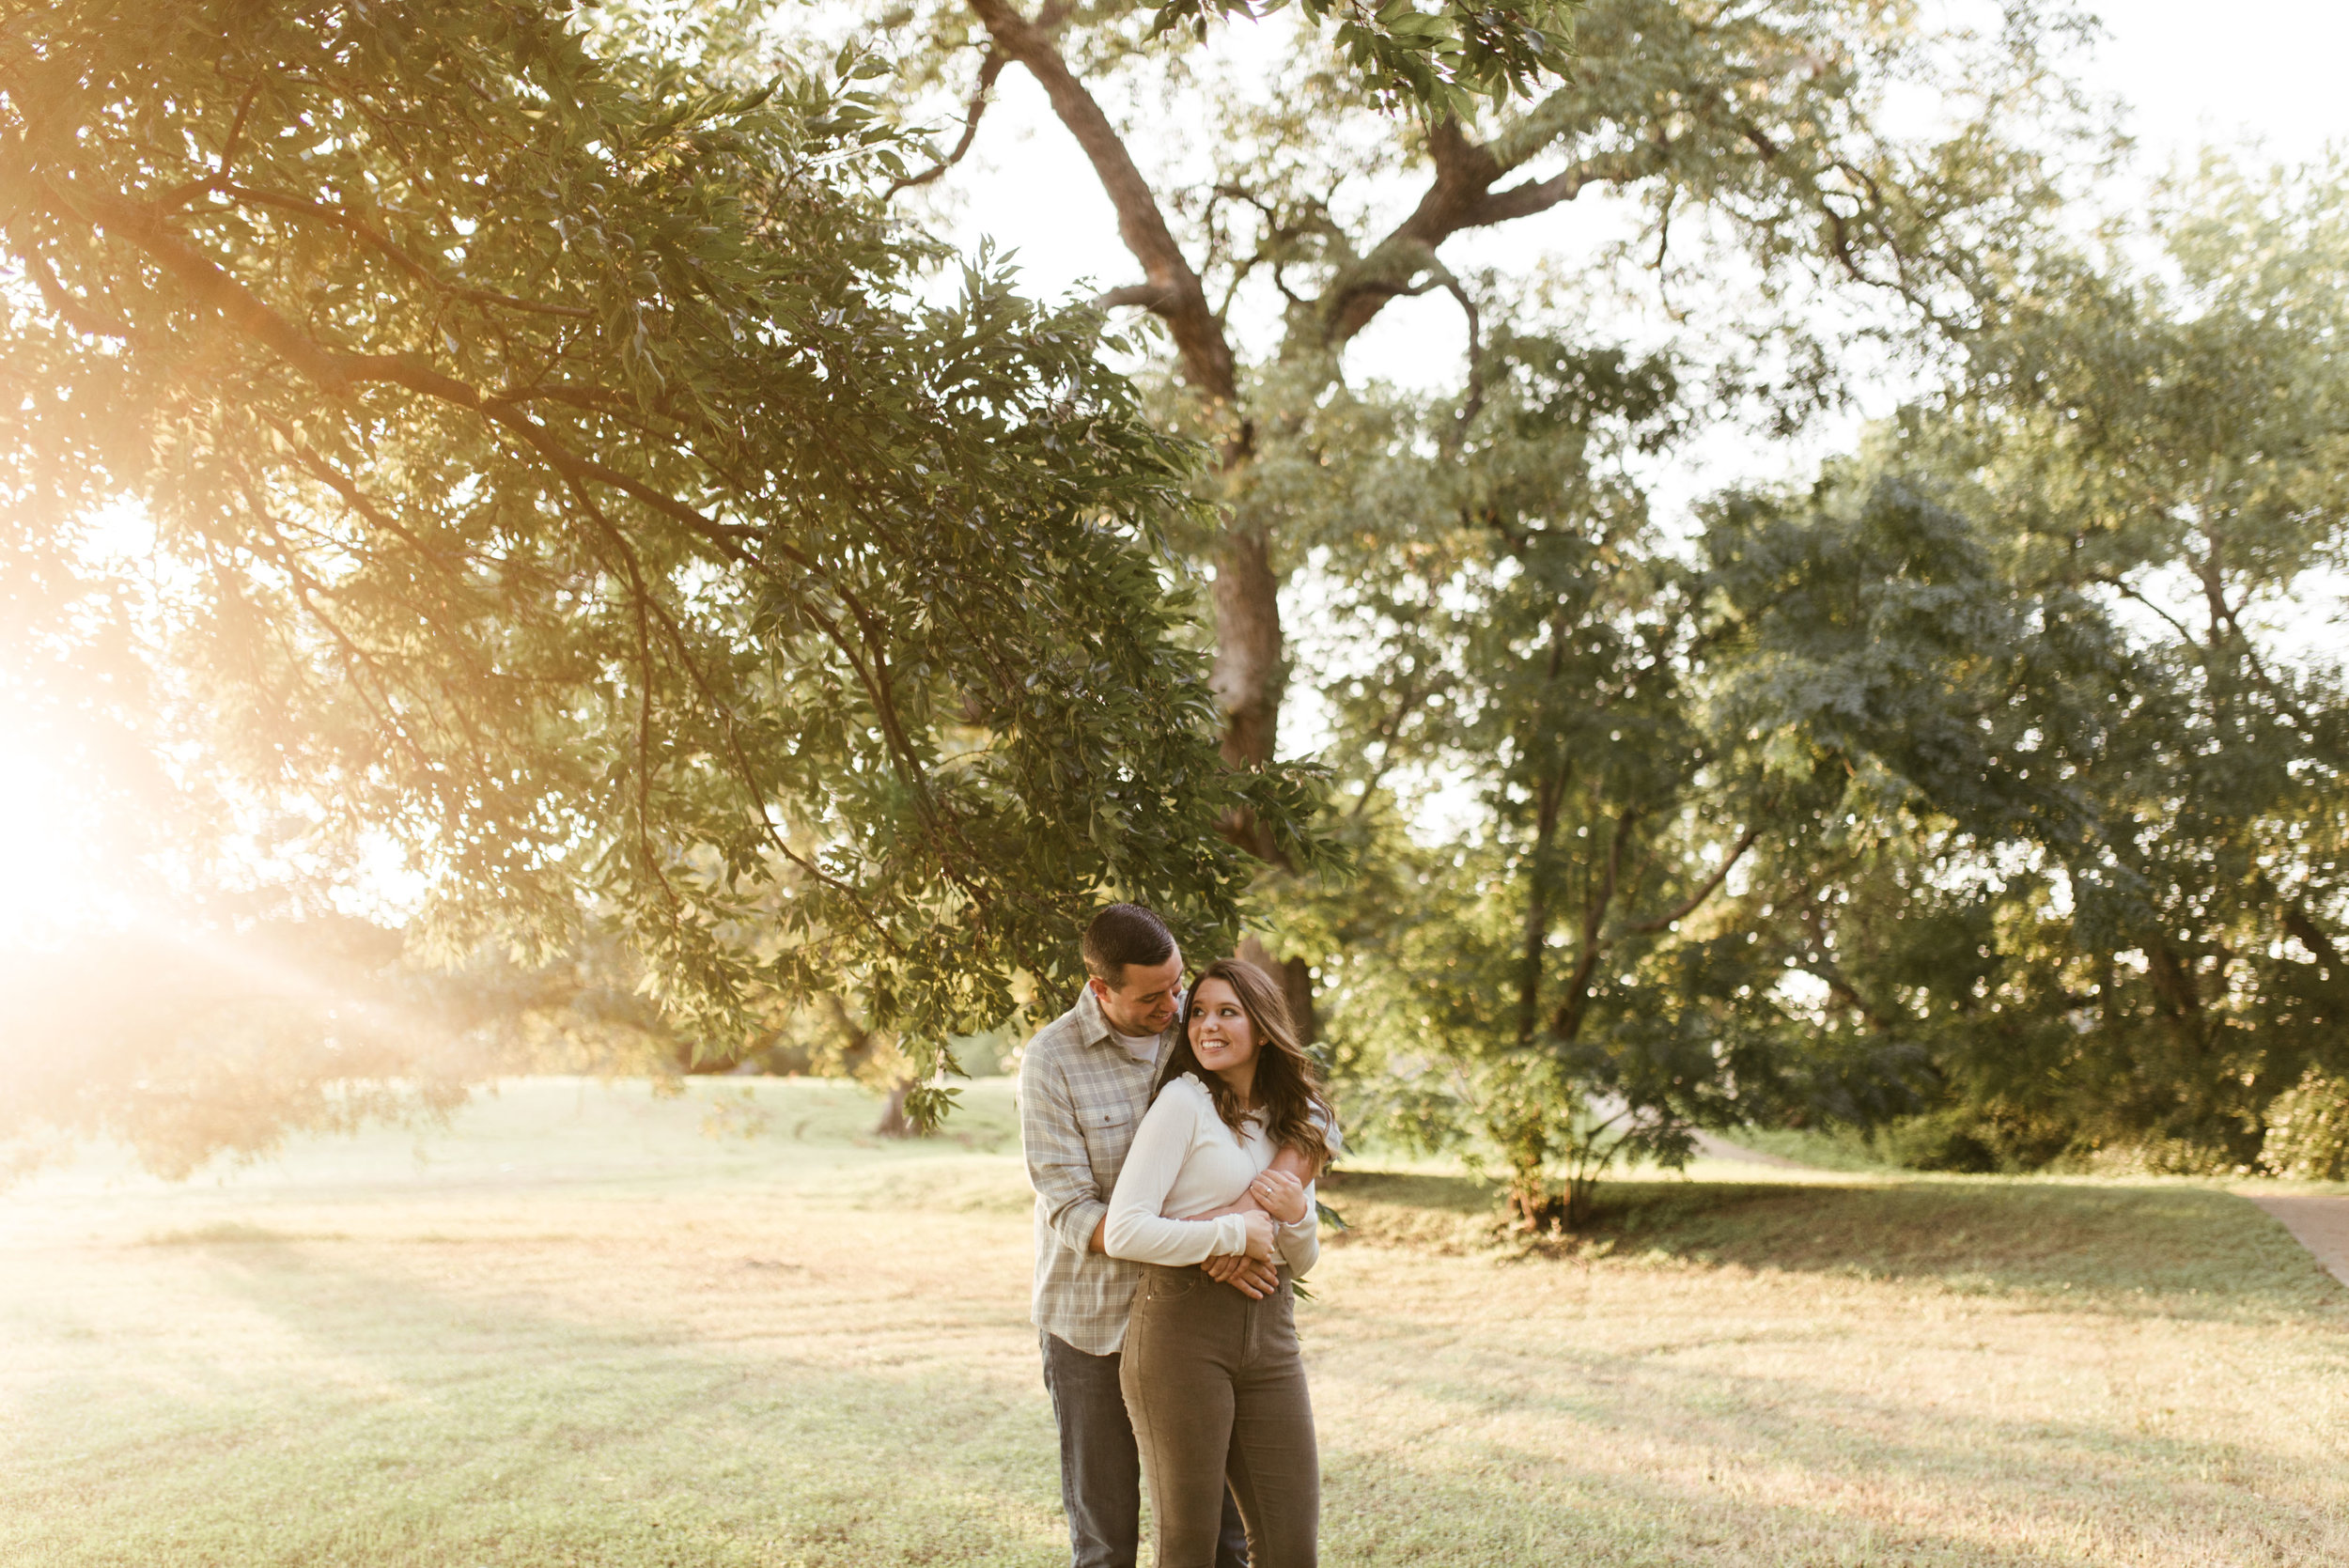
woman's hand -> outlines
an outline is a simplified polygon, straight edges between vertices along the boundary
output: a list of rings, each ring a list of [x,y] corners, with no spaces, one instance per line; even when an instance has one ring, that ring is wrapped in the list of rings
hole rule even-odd
[[[1297,1224],[1307,1216],[1307,1202],[1303,1186],[1294,1174],[1276,1169],[1267,1169],[1252,1180],[1248,1191],[1265,1212],[1283,1224]]]
[[[1253,1211],[1242,1216],[1247,1234],[1246,1255],[1251,1258],[1269,1261],[1273,1255],[1275,1228],[1272,1219],[1262,1211]]]

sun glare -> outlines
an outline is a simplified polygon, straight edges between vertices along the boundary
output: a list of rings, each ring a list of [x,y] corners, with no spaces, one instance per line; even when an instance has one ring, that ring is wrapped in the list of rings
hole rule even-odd
[[[87,927],[118,923],[128,913],[132,875],[123,824],[113,820],[89,766],[31,724],[0,711],[0,950],[48,945]]]

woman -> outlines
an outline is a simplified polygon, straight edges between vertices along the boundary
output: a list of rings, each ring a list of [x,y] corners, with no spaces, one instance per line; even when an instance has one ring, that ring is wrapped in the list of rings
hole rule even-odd
[[[1316,1559],[1319,1475],[1313,1417],[1293,1321],[1293,1282],[1318,1256],[1313,1180],[1327,1160],[1334,1118],[1314,1064],[1299,1044],[1279,987],[1254,967],[1229,957],[1207,968],[1190,992],[1183,1030],[1115,1185],[1107,1219],[1106,1251],[1144,1265],[1123,1347],[1120,1376],[1153,1501],[1159,1568],[1213,1568],[1223,1489],[1227,1481],[1246,1524],[1252,1568],[1311,1568]],[[1259,1300],[1211,1279],[1196,1265],[1209,1256],[1241,1250],[1280,1261],[1278,1289]]]

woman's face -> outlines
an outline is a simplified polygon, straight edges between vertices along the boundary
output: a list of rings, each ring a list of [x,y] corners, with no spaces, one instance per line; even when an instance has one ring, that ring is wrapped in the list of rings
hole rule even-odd
[[[1252,1024],[1234,988],[1221,977],[1208,977],[1194,987],[1189,1014],[1188,1032],[1191,1050],[1204,1069],[1221,1074],[1253,1064],[1258,1048]]]

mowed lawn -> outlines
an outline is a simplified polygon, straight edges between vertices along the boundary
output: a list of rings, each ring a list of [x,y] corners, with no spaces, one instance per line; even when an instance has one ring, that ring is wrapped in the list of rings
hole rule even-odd
[[[699,1084],[669,1100],[638,1086],[540,1079],[509,1084],[443,1131],[304,1144],[271,1165],[171,1188],[94,1159],[0,1196],[0,1565],[57,1565],[1050,1564],[1066,1561],[1051,1425],[1026,1313],[1029,1212],[1004,1083],[979,1083],[944,1139],[908,1147],[867,1139],[873,1102],[837,1083]],[[1328,1248],[1300,1312],[1323,1444],[1329,1564],[2312,1564],[2349,1561],[2349,1295],[2247,1202],[2201,1185],[1831,1176],[1717,1166],[1614,1188],[1609,1230],[1577,1249],[1526,1250],[1493,1234],[1485,1195],[1461,1176],[1351,1172],[1326,1194],[1355,1228]]]

